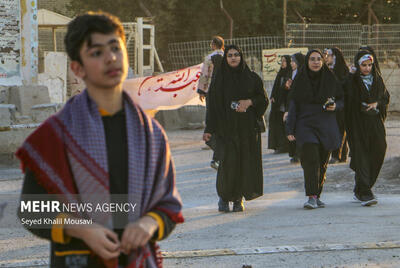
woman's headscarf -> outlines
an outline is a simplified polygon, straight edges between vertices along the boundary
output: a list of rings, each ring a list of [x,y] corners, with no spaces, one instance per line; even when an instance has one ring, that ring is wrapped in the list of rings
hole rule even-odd
[[[235,45],[229,45],[225,47],[224,55],[221,66],[216,74],[214,85],[210,89],[209,108],[216,117],[219,124],[212,127],[218,132],[223,135],[228,135],[230,130],[235,128],[236,121],[233,113],[237,113],[231,108],[232,101],[237,101],[243,99],[248,99],[250,95],[249,89],[253,88],[254,79],[252,79],[252,73],[245,61],[241,49]],[[239,65],[236,67],[231,67],[227,61],[228,50],[234,49],[239,52],[241,59]]]
[[[329,52],[332,52],[332,55],[334,59],[333,67],[332,70],[339,80],[342,80],[346,78],[349,73],[349,70],[346,63],[342,52],[339,48],[335,47],[331,47],[333,48],[329,48],[325,50],[330,54]]]
[[[381,75],[381,71],[379,66],[379,62],[375,53],[374,49],[372,47],[368,46],[363,46],[359,48],[359,51],[366,51],[373,56],[374,60],[374,64],[376,71],[380,73]],[[357,55],[356,56],[357,58]]]
[[[291,78],[292,70],[291,66],[290,65],[291,61],[291,57],[288,55],[283,55],[282,57],[286,59],[287,66],[284,68],[281,67],[277,74],[276,78],[275,79],[271,94],[271,98],[275,98],[275,103],[280,104],[280,100],[283,94],[282,90],[286,90],[281,88],[283,84],[287,81],[288,78]]]
[[[303,67],[301,67],[292,87],[292,92],[291,96],[296,102],[301,103],[315,103],[322,104],[326,102],[328,98],[335,97],[336,99],[340,99],[343,97],[343,93],[339,85],[338,81],[334,75],[329,69],[324,61],[322,52],[317,49],[311,49],[307,54],[305,58],[305,63]],[[315,72],[310,69],[308,65],[310,55],[315,52],[320,55],[323,62],[321,69],[319,71]]]
[[[364,102],[370,103],[375,102],[381,99],[385,95],[389,96],[380,73],[377,67],[377,60],[375,56],[370,51],[364,50],[360,50],[356,55],[354,59],[354,66],[356,67],[356,71],[353,77],[353,85],[360,89],[355,91],[357,93],[354,97],[359,103]],[[360,60],[364,57],[372,57],[373,61],[372,67],[371,71],[372,79],[366,78],[372,80],[369,90],[364,83],[360,67]],[[387,114],[387,107],[379,107],[380,112],[383,119],[385,119]]]
[[[290,63],[291,63],[291,57],[288,55],[284,55],[281,57],[285,58],[287,64],[285,68],[281,68],[283,67],[281,66],[278,72],[278,76],[285,77],[289,76],[292,70]]]
[[[291,60],[295,62],[297,66],[297,69],[299,69],[304,65],[305,57],[302,53],[298,52],[300,53],[296,53],[291,56]]]

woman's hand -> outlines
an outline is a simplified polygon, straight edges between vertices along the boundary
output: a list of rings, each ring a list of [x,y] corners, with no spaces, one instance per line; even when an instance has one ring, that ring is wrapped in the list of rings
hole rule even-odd
[[[292,80],[290,79],[288,79],[285,84],[285,88],[288,90],[289,90],[292,84]]]
[[[235,110],[238,112],[246,112],[248,108],[252,105],[252,103],[251,99],[246,99],[248,100],[239,100],[239,104],[237,109]]]
[[[326,106],[326,111],[335,111],[336,107],[336,103],[333,104],[328,106]]]
[[[290,142],[291,140],[291,142],[296,140],[294,135],[288,135],[287,137]]]
[[[286,122],[288,116],[288,112],[285,112],[283,116],[283,121]]]
[[[204,133],[203,135],[203,139],[206,143],[207,142],[211,139],[212,134],[208,133]]]
[[[379,103],[376,102],[368,104],[368,108],[365,110],[368,111],[372,109],[376,109],[378,104]]]

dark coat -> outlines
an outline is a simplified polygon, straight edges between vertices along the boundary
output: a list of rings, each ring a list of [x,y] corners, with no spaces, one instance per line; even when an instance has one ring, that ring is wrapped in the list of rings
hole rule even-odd
[[[322,58],[322,53],[316,50],[311,50],[307,55],[305,61],[305,65],[300,69],[292,86],[292,91],[289,102],[289,111],[287,121],[287,134],[295,136],[298,148],[305,143],[309,143],[322,144],[326,150],[331,151],[337,149],[340,145],[340,136],[338,126],[336,120],[336,112],[324,111],[323,106],[329,96],[336,98],[336,111],[343,109],[344,104],[343,99],[343,90],[340,84],[334,75],[324,63],[320,72],[314,73],[309,69],[307,63],[311,53],[316,52],[320,53]]]

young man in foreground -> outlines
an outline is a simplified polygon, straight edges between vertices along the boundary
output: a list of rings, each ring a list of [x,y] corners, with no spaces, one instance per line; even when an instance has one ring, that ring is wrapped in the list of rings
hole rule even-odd
[[[156,267],[162,264],[154,241],[165,238],[173,229],[176,223],[183,222],[181,201],[175,185],[175,174],[167,140],[164,132],[157,122],[147,116],[122,89],[122,83],[127,74],[128,62],[123,27],[117,18],[105,13],[88,13],[77,17],[69,24],[65,40],[66,49],[71,61],[71,70],[85,82],[87,88],[82,93],[71,98],[60,112],[47,119],[34,133],[30,135],[17,152],[17,156],[21,159],[22,167],[26,174],[22,192],[21,201],[33,200],[31,194],[57,194],[48,198],[58,200],[64,204],[78,203],[83,204],[108,203],[129,204],[132,209],[128,212],[112,213],[108,211],[89,210],[72,213],[52,213],[51,218],[60,219],[61,224],[26,226],[32,233],[51,241],[51,267]],[[93,220],[93,224],[65,224],[67,219],[84,219]],[[19,218],[39,217],[19,210]]]

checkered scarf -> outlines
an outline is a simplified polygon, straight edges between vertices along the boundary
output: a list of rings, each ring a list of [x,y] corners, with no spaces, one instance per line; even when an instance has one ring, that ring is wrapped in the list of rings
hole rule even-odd
[[[59,194],[66,198],[65,202],[76,202],[75,198],[77,193],[83,202],[92,202],[97,200],[84,200],[95,196],[106,201],[110,200],[108,167],[105,134],[102,119],[97,106],[85,90],[80,94],[70,99],[61,111],[47,119],[37,130],[30,135],[19,149],[16,154],[21,160],[22,169],[28,168],[33,171],[39,184],[43,186],[49,194]],[[180,198],[175,186],[175,175],[174,168],[165,134],[157,122],[149,117],[124,93],[123,95],[126,118],[128,155],[128,198],[130,203],[136,204],[135,211],[128,214],[129,222],[134,222],[149,211],[154,209],[166,213],[174,222],[179,223],[183,222],[181,211],[182,206]],[[145,248],[134,253],[129,258],[133,262],[127,267],[140,267],[148,256],[147,263],[152,267],[157,266],[157,259],[155,250],[148,244]],[[96,222],[112,229],[111,215],[103,214],[99,215],[87,213]]]

